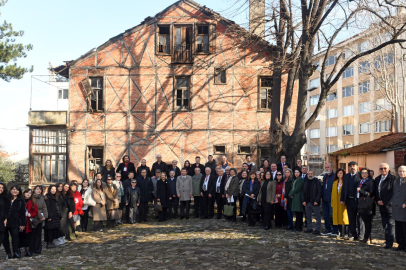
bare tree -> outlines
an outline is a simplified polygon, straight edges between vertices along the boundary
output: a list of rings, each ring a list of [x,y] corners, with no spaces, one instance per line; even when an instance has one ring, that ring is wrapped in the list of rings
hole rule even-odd
[[[310,0],[306,1],[280,0],[270,0],[267,4],[267,12],[264,19],[267,24],[265,30],[265,38],[274,45],[272,48],[274,57],[272,66],[274,85],[270,124],[271,148],[270,160],[275,162],[284,154],[292,164],[306,141],[306,130],[313,123],[324,106],[329,91],[336,83],[346,68],[358,60],[393,44],[399,44],[406,41],[403,35],[406,29],[406,20],[396,15],[398,11],[406,6],[406,0],[356,0],[352,1],[336,0]],[[343,49],[339,43],[357,33],[361,34],[373,30],[377,25],[390,34],[388,39],[375,46],[354,54],[350,57],[343,59]],[[313,54],[324,51],[325,55],[320,68],[320,98],[314,111],[308,119],[305,118],[307,97],[309,88],[309,79],[316,68],[313,64]],[[327,60],[334,55],[335,61],[331,74],[337,74],[326,78]],[[292,101],[295,91],[297,86],[298,103],[296,108],[292,108]],[[239,12],[249,3],[245,0],[237,0]],[[290,123],[290,114],[293,110],[297,114],[294,123]],[[282,95],[282,90],[286,91],[284,97],[279,99]],[[286,90],[283,84],[284,80],[286,84]],[[282,102],[284,107],[281,111]]]

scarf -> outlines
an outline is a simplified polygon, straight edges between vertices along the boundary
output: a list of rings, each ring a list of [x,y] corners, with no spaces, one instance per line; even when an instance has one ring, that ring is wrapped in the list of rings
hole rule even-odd
[[[284,199],[285,195],[285,187],[286,183],[289,179],[290,178],[286,178],[283,184],[282,190],[281,201],[280,203],[282,207],[286,210],[287,210],[287,202],[286,204]]]

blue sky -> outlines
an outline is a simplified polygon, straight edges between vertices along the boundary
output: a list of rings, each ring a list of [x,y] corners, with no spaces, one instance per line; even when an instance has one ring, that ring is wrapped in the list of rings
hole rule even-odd
[[[35,48],[28,53],[28,58],[18,60],[19,65],[28,67],[34,65],[34,73],[25,75],[22,80],[15,80],[9,83],[0,80],[0,116],[0,143],[7,152],[28,152],[28,128],[26,128],[30,103],[31,75],[47,75],[50,61],[54,67],[64,63],[63,61],[76,59],[90,50],[102,44],[110,38],[119,34],[132,27],[137,25],[148,16],[153,16],[168,6],[175,2],[175,0],[151,0],[147,1],[135,0],[118,0],[114,1],[100,0],[71,0],[67,1],[49,0],[10,0],[5,6],[0,8],[0,24],[5,20],[13,25],[14,30],[24,30],[25,36],[17,40],[25,44],[31,43]],[[229,11],[235,0],[194,0],[200,4],[204,5],[239,23],[247,23],[247,13],[245,12],[237,17]],[[34,82],[33,87],[33,108],[38,109],[41,105],[41,89],[47,89],[47,85]]]

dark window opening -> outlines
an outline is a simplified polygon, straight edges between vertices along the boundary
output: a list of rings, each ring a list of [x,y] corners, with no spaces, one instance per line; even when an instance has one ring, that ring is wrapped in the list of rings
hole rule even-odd
[[[197,49],[196,47],[197,52],[209,52],[209,26],[198,26],[197,29]]]
[[[158,52],[161,53],[170,53],[170,27],[168,26],[159,26],[158,29],[159,34],[158,37]]]
[[[190,79],[186,77],[176,78],[175,100],[175,107],[179,109],[189,109],[190,101],[189,80]]]
[[[262,77],[261,79],[260,86],[261,84],[260,93],[260,109],[266,110],[270,110],[271,108],[272,95],[273,83],[272,77]]]
[[[239,154],[251,154],[251,147],[249,146],[239,146]]]
[[[103,147],[97,146],[93,147],[88,147],[88,173],[89,179],[95,179],[95,176],[98,171],[99,173],[103,164],[103,155],[104,151]]]
[[[102,77],[98,77],[96,78],[91,78],[91,83],[92,93],[90,96],[90,106],[92,111],[99,111],[103,110],[103,79]]]
[[[224,146],[215,145],[214,148],[214,153],[217,154],[225,154],[226,150],[226,147]]]
[[[260,164],[264,164],[263,163],[265,159],[269,159],[271,149],[266,147],[261,147],[259,148],[260,156]]]
[[[215,83],[218,84],[225,84],[226,82],[226,70],[222,68],[216,68],[215,71]]]

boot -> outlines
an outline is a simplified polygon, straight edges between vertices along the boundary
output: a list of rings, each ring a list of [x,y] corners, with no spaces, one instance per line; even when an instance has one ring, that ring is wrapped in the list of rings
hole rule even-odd
[[[30,249],[26,247],[25,250],[25,256],[28,257],[32,257],[32,253],[28,250]]]
[[[6,259],[12,259],[12,254],[7,254]]]
[[[20,251],[16,251],[18,252],[15,252],[13,258],[16,258],[21,259],[21,255]]]

